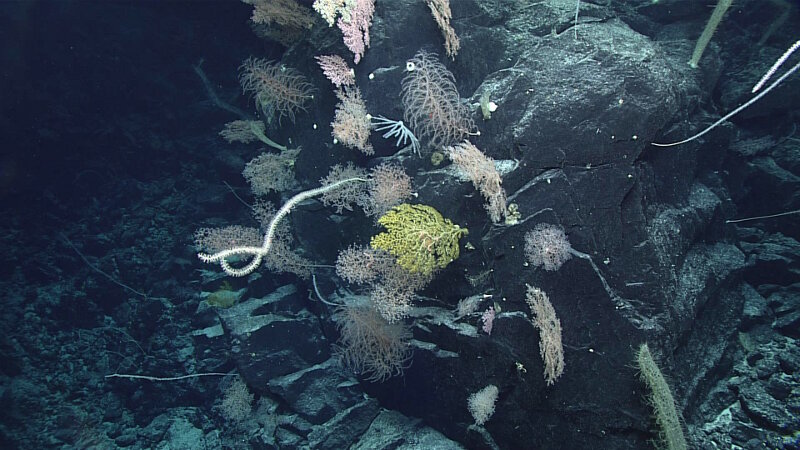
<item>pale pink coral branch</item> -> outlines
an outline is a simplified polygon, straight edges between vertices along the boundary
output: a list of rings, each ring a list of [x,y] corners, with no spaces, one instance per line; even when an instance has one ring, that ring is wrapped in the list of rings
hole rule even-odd
[[[490,336],[493,328],[493,323],[496,316],[495,308],[491,305],[482,315],[481,320],[483,324],[481,329]]]
[[[355,5],[349,11],[349,21],[346,21],[344,17],[340,17],[337,21],[337,25],[343,33],[343,40],[345,44],[354,54],[354,62],[358,64],[366,48],[370,45],[369,30],[371,25],[374,12],[374,0],[356,0]]]
[[[337,88],[343,86],[349,86],[355,84],[355,75],[353,69],[351,69],[343,58],[337,55],[321,55],[315,57],[324,74]]]

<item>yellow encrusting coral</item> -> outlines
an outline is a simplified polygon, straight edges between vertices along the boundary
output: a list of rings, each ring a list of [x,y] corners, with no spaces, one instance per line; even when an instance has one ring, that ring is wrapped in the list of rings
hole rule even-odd
[[[378,223],[385,227],[386,231],[372,237],[370,244],[373,249],[385,250],[397,258],[398,265],[411,273],[418,273],[429,277],[434,271],[445,267],[459,256],[459,238],[468,234],[468,230],[443,217],[435,208],[425,205],[400,204],[379,219]]]

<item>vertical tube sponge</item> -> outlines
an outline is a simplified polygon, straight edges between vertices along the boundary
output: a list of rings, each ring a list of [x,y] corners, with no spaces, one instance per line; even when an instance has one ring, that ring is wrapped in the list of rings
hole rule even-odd
[[[640,373],[640,377],[650,390],[649,402],[653,408],[655,418],[660,428],[660,439],[662,444],[659,448],[670,450],[687,450],[687,444],[683,432],[680,419],[676,409],[675,402],[667,382],[654,360],[649,348],[646,343],[641,345],[637,354],[637,363]]]
[[[733,0],[719,0],[703,32],[698,40],[691,58],[688,64],[693,68],[697,68],[700,59],[706,47],[710,41],[714,33],[725,13],[732,4]]]

